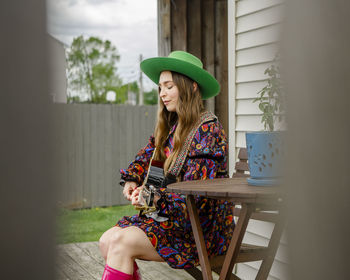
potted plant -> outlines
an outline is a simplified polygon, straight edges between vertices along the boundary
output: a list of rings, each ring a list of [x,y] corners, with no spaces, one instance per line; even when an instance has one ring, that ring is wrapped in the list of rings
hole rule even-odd
[[[281,164],[284,152],[283,145],[283,133],[280,126],[279,131],[276,131],[276,124],[284,124],[284,94],[281,82],[279,68],[276,57],[273,64],[264,71],[269,76],[266,86],[258,92],[258,96],[252,102],[259,102],[258,106],[262,113],[262,117],[261,121],[264,125],[264,131],[246,133],[246,140],[248,157],[248,161],[250,172],[250,178],[247,179],[250,185],[262,186],[277,185],[279,184],[282,171],[281,168]]]

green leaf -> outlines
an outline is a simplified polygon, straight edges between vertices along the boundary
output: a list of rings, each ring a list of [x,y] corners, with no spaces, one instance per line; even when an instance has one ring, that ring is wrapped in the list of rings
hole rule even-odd
[[[267,80],[267,84],[257,93],[257,97],[253,99],[253,103],[258,102],[259,110],[263,113],[261,118],[261,122],[264,123],[264,128],[273,131],[275,127],[274,122],[278,120],[282,120],[284,116],[282,113],[284,112],[284,92],[280,77],[280,69],[278,65],[278,60],[279,56],[277,53],[274,59],[274,64],[272,64],[267,68],[265,69],[264,74],[270,76]]]

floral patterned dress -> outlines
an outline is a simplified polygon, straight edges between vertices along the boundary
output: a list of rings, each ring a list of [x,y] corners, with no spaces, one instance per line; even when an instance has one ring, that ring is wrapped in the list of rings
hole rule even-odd
[[[173,268],[190,268],[199,264],[197,251],[184,195],[167,192],[165,188],[161,188],[162,197],[158,204],[161,214],[168,215],[169,219],[164,222],[159,222],[147,217],[137,215],[123,217],[115,226],[123,227],[136,226],[144,231],[160,256]],[[221,124],[216,120],[202,124],[197,131],[191,145],[180,175],[182,181],[195,180],[202,180],[227,177],[226,165],[227,155],[227,143],[225,134]],[[232,203],[225,201],[220,201],[197,196],[196,203],[205,241],[209,256],[225,254],[234,228]],[[125,169],[120,170],[122,180],[129,181],[134,181],[141,185],[146,175],[151,156],[154,150],[154,137],[151,136],[147,145],[139,151],[134,161]],[[173,149],[173,138],[176,125],[170,130],[165,147],[165,152],[168,157]]]

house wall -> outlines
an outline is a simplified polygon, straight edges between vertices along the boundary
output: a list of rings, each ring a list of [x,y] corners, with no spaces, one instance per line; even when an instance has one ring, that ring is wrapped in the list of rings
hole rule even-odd
[[[228,131],[228,107],[227,100],[228,96],[227,69],[228,69],[227,62],[227,0],[163,0],[158,0],[158,54],[161,56],[167,56],[171,51],[178,50],[188,51],[203,61],[203,67],[217,79],[221,87],[221,92],[215,97],[204,101],[205,105],[207,109],[215,113],[219,118],[226,132]]]
[[[55,38],[50,35],[47,35],[48,60],[49,85],[49,93],[52,98],[52,101],[56,103],[67,103],[67,89],[66,66],[65,49],[63,43],[59,41]]]
[[[257,92],[265,86],[267,77],[264,73],[265,69],[269,67],[277,52],[278,48],[279,33],[283,14],[283,8],[282,1],[278,0],[251,0],[233,1],[228,1],[229,65],[229,124],[230,168],[230,175],[234,172],[233,167],[238,155],[239,148],[246,147],[245,136],[245,132],[263,130],[263,125],[261,122],[261,114],[257,104],[252,102],[257,95]],[[246,242],[259,245],[267,245],[273,226],[274,225],[265,222],[251,221],[248,226],[243,242]],[[286,266],[287,261],[286,244],[286,238],[283,236],[273,265],[268,279],[286,279]],[[237,275],[243,279],[254,279],[261,262],[252,262],[237,265]]]

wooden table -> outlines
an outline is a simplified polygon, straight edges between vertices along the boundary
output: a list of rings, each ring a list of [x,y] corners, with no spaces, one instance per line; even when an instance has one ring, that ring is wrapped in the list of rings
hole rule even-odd
[[[242,205],[238,222],[234,230],[233,235],[228,248],[219,279],[230,279],[235,261],[239,253],[240,248],[247,225],[252,213],[258,208],[262,210],[278,210],[282,201],[281,196],[281,189],[278,187],[263,187],[249,186],[245,178],[222,178],[224,179],[201,180],[181,182],[168,185],[168,191],[186,195],[186,200],[195,240],[199,256],[199,259],[202,270],[203,279],[212,280],[212,273],[206,249],[197,209],[195,203],[194,195],[198,195],[220,200],[225,200],[240,204]]]

